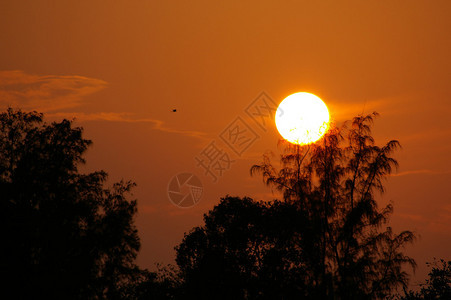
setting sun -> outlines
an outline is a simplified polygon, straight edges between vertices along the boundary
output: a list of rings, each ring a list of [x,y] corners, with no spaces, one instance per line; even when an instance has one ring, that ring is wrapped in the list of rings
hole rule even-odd
[[[291,95],[287,97],[280,103],[276,113],[275,120],[277,128],[282,137],[292,143],[301,145],[313,143],[318,140],[324,135],[328,128],[330,118],[328,109],[324,102],[318,97],[310,93],[300,92]]]
[[[0,63],[0,268],[4,275],[0,299],[257,299],[451,299],[451,66],[451,0],[382,1],[378,0],[322,1],[160,1],[0,0]]]

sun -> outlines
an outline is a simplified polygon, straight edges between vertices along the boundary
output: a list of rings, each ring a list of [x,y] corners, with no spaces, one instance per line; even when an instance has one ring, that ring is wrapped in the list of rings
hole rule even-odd
[[[320,139],[326,132],[328,130],[330,118],[329,111],[325,103],[320,98],[313,94],[304,92],[298,92],[287,97],[280,103],[276,112],[275,119],[276,127],[283,138],[292,143],[302,145],[313,143]]]

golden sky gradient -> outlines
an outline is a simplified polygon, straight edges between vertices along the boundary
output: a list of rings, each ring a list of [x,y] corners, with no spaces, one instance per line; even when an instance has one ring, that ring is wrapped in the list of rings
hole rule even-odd
[[[112,182],[122,178],[137,181],[134,195],[139,201],[138,227],[142,243],[138,264],[154,269],[154,262],[173,263],[173,248],[192,227],[201,224],[203,214],[227,194],[270,200],[276,196],[256,178],[250,178],[249,169],[267,149],[277,152],[278,133],[273,123],[262,130],[247,115],[245,110],[263,90],[277,104],[292,93],[304,91],[316,94],[328,105],[333,119],[339,123],[360,113],[378,111],[381,115],[375,126],[376,141],[380,144],[397,138],[404,148],[396,154],[401,166],[398,173],[389,179],[381,204],[394,200],[395,210],[391,223],[397,231],[404,229],[414,230],[420,237],[408,251],[420,265],[412,283],[422,281],[428,272],[423,263],[435,256],[451,260],[451,158],[451,1],[374,1],[152,1],[148,0],[120,1],[86,1],[0,0],[0,109],[10,106],[44,111],[50,120],[74,117],[94,144],[88,152],[85,172],[104,168],[109,174]],[[241,156],[229,152],[235,162],[215,183],[197,167],[195,158],[212,140],[225,149],[219,134],[239,116],[259,137]],[[194,172],[204,184],[204,195],[197,206],[181,210],[169,202],[166,191],[169,180],[179,172]]]

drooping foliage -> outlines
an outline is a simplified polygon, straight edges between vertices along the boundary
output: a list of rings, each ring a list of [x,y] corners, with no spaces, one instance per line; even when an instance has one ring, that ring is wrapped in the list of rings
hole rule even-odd
[[[379,210],[375,197],[377,192],[384,192],[383,180],[399,165],[391,155],[399,146],[399,142],[393,139],[381,147],[376,145],[371,133],[371,126],[377,113],[365,116],[359,116],[353,119],[349,129],[345,127],[332,129],[319,143],[308,146],[288,145],[286,154],[281,155],[282,167],[277,173],[267,158],[262,164],[253,166],[251,173],[261,172],[266,184],[271,185],[283,192],[285,201],[293,203],[299,210],[301,219],[308,225],[299,228],[301,248],[307,257],[305,263],[310,264],[312,269],[317,268],[312,274],[315,283],[326,297],[355,298],[382,298],[390,293],[400,285],[405,287],[407,283],[407,274],[401,269],[404,264],[415,266],[414,261],[402,253],[403,246],[414,239],[412,232],[406,231],[396,234],[386,225],[393,208],[391,204]]]
[[[408,277],[403,266],[415,267],[415,262],[403,253],[404,246],[414,240],[414,234],[407,230],[396,235],[388,225],[388,218],[394,208],[390,204],[380,210],[375,197],[384,191],[384,180],[398,165],[392,154],[400,146],[397,140],[391,140],[383,146],[377,146],[370,132],[375,113],[367,116],[359,116],[353,119],[350,125],[339,128],[333,127],[318,143],[302,146],[283,143],[284,151],[281,155],[280,168],[275,167],[269,154],[263,156],[263,163],[251,167],[251,174],[260,173],[265,183],[281,192],[282,199],[267,203],[254,201],[249,198],[226,197],[204,217],[205,225],[194,228],[177,248],[177,263],[180,268],[187,293],[192,296],[195,291],[202,291],[205,299],[214,295],[224,295],[224,299],[290,299],[298,297],[313,299],[378,299],[386,297],[400,287],[407,287]]]

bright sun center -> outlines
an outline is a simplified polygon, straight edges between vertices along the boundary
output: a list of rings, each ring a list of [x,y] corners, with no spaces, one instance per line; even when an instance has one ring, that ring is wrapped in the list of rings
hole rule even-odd
[[[327,107],[323,101],[318,97],[310,93],[300,92],[291,95],[287,97],[280,103],[276,112],[275,120],[277,128],[282,137],[292,143],[302,145],[313,143],[320,139],[326,132],[329,126],[330,115]]]

